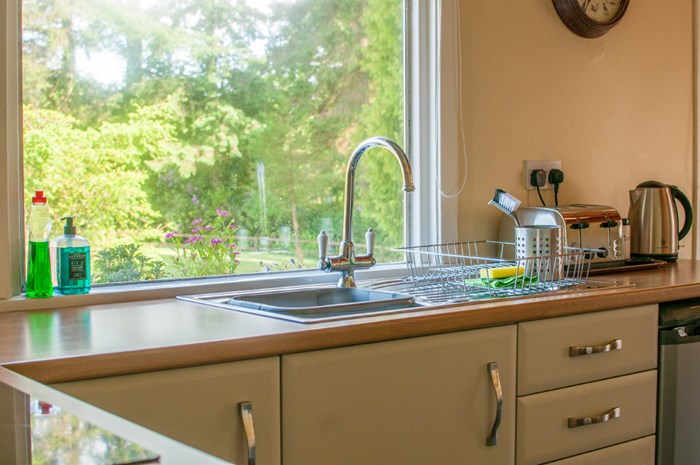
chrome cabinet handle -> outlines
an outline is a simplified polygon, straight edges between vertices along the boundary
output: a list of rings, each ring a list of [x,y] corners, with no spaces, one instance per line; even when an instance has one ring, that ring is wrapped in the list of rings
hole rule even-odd
[[[489,436],[486,441],[486,446],[493,446],[497,445],[497,442],[500,425],[502,419],[503,407],[503,394],[498,365],[498,362],[492,362],[487,364],[487,369],[490,375],[497,402],[495,420]]]
[[[598,416],[590,417],[572,417],[568,418],[568,427],[573,428],[588,425],[601,423],[605,423],[613,419],[619,418],[621,415],[621,411],[620,407],[616,407],[605,413]]]
[[[622,339],[616,339],[607,344],[598,346],[569,346],[569,356],[573,357],[601,353],[605,353],[610,352],[614,350],[622,350]]]
[[[247,465],[255,465],[256,461],[256,440],[254,428],[252,408],[252,403],[247,401],[238,404],[246,438],[247,450]]]

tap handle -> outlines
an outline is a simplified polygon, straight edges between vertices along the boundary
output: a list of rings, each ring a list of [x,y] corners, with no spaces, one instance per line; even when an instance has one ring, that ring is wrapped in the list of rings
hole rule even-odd
[[[325,259],[327,255],[328,237],[325,230],[321,230],[317,237],[318,241],[319,253],[319,257],[321,260]]]
[[[372,228],[369,228],[365,235],[366,242],[367,248],[367,255],[372,256],[374,251],[374,246],[376,234]]]

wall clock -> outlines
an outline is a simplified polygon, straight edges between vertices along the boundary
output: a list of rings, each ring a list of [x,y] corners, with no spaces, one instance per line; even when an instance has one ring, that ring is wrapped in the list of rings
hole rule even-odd
[[[628,6],[629,0],[552,0],[554,6],[563,23],[573,32],[578,35],[585,38],[593,38],[600,37],[620,22],[626,11]]]

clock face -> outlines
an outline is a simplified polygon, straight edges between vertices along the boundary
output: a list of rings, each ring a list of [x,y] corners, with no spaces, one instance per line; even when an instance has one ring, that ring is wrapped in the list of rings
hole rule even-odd
[[[596,23],[605,24],[615,19],[622,8],[624,4],[624,0],[578,0],[581,9],[588,18]]]

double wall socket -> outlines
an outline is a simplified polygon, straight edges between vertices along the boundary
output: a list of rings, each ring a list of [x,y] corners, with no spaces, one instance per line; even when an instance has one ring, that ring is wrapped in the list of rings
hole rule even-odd
[[[524,160],[524,183],[527,190],[535,189],[536,187],[531,184],[531,173],[536,170],[541,169],[545,171],[547,180],[544,186],[539,189],[553,189],[553,185],[548,182],[549,171],[553,169],[561,169],[561,160]]]

